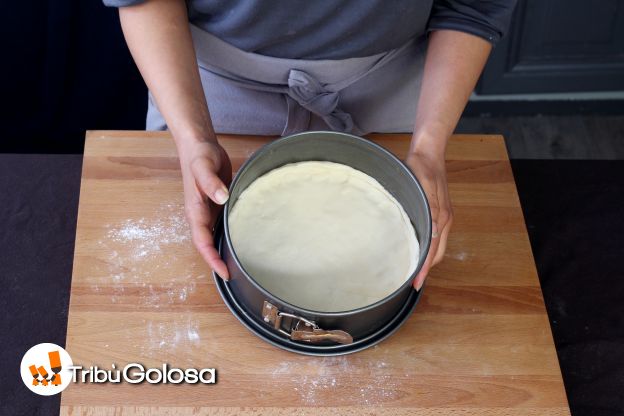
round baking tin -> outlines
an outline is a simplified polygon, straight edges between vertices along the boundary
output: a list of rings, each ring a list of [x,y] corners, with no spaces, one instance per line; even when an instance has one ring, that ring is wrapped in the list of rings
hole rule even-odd
[[[422,291],[416,292],[412,286],[413,280],[421,268],[429,249],[431,238],[431,216],[425,193],[410,169],[386,149],[366,139],[348,134],[332,132],[305,132],[278,139],[260,148],[241,166],[230,187],[230,198],[226,204],[218,226],[215,230],[215,241],[220,254],[228,268],[230,279],[226,282],[215,276],[217,286],[227,305],[243,324],[266,341],[290,351],[318,355],[334,355],[354,352],[371,346],[393,333],[411,313]],[[363,172],[376,179],[403,206],[415,230],[420,246],[419,260],[414,273],[393,293],[375,303],[357,309],[340,312],[326,312],[304,309],[277,297],[265,289],[242,267],[229,237],[228,214],[240,195],[255,179],[272,170],[286,164],[309,160],[328,161],[347,165]]]

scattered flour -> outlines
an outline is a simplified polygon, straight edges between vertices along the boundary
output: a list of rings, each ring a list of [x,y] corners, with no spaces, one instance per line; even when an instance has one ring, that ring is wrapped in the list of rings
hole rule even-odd
[[[460,261],[466,261],[470,256],[470,254],[464,251],[461,251],[461,252],[450,254],[453,259]]]
[[[192,270],[197,264],[184,265],[181,267],[175,256],[175,246],[190,244],[190,231],[183,214],[183,207],[172,204],[163,204],[157,211],[154,220],[144,218],[124,220],[120,223],[107,225],[106,237],[98,241],[99,248],[105,252],[107,270],[102,270],[108,277],[106,284],[113,284],[113,302],[118,301],[114,297],[122,294],[127,287],[140,287],[140,304],[157,308],[164,304],[184,303],[190,294],[195,291],[196,280],[205,277],[205,274],[195,276],[189,273],[180,274],[179,270]],[[91,289],[97,292],[101,290],[99,282],[94,282]],[[157,272],[159,277],[157,284],[152,276]],[[167,276],[166,282],[162,284],[162,276]]]
[[[145,342],[140,345],[141,352],[144,356],[163,359],[163,352],[173,354],[177,352],[179,347],[187,348],[190,346],[198,346],[200,342],[200,336],[199,323],[187,315],[185,318],[173,321],[164,321],[146,320],[145,333]]]
[[[167,204],[159,208],[156,220],[147,220],[146,218],[134,219],[128,219],[118,225],[109,228],[107,235],[110,242],[121,243],[130,248],[130,257],[136,261],[145,257],[150,257],[161,252],[161,247],[183,243],[190,239],[190,232],[184,216],[182,214],[182,208],[172,204]],[[117,256],[116,251],[112,256]]]
[[[333,401],[340,400],[345,401],[337,405],[376,405],[399,398],[401,394],[400,388],[402,380],[397,380],[397,375],[392,372],[388,363],[383,360],[375,359],[368,356],[349,355],[333,357],[303,357],[289,361],[283,361],[270,373],[275,382],[284,381],[302,401],[305,405],[323,406],[324,401],[331,396]],[[333,389],[349,385],[354,389],[353,394],[336,397]]]
[[[138,346],[144,356],[156,356],[163,351],[173,353],[178,346],[186,348],[190,345],[198,345],[200,341],[199,323],[190,315],[190,305],[186,305],[190,296],[196,291],[198,281],[206,278],[207,273],[191,273],[198,265],[176,256],[180,251],[179,247],[186,244],[190,250],[190,230],[183,214],[183,206],[175,204],[162,204],[151,218],[130,218],[118,223],[108,224],[103,238],[96,243],[103,254],[104,264],[99,266],[98,277],[91,278],[91,291],[102,295],[104,287],[110,292],[110,302],[116,305],[131,301],[140,308],[156,311],[162,308],[175,306],[175,310],[180,312],[180,319],[173,322],[168,322],[149,319],[144,322],[143,334],[129,334],[129,336],[142,338]],[[132,289],[132,295],[122,296],[126,291]]]

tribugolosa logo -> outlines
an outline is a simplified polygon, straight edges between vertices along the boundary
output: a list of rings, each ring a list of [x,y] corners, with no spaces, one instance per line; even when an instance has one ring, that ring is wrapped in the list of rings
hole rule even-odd
[[[70,384],[72,376],[70,369],[73,365],[71,358],[67,352],[61,347],[52,343],[41,343],[31,348],[27,351],[22,359],[20,369],[22,379],[24,383],[29,389],[35,393],[48,396],[60,393]]]
[[[194,384],[198,383],[207,384],[216,384],[217,378],[216,368],[188,368],[184,369],[173,367],[166,363],[159,368],[148,368],[138,363],[130,363],[119,369],[115,363],[111,363],[111,370],[106,370],[94,365],[86,368],[80,365],[74,365],[70,356],[62,347],[52,343],[43,343],[34,346],[26,352],[21,362],[20,370],[22,379],[25,385],[36,394],[49,396],[59,393],[65,389],[70,383],[118,383],[123,382],[134,384],[146,382],[150,384],[176,384],[183,383]]]

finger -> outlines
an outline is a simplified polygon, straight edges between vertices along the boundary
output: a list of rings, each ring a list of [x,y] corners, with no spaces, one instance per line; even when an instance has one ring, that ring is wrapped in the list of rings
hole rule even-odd
[[[453,221],[453,209],[450,200],[450,196],[448,193],[448,187],[445,185],[438,191],[441,198],[439,202],[440,208],[438,216],[438,224],[440,228],[440,243],[432,264],[434,266],[442,261],[446,250],[448,238]],[[445,180],[444,184],[446,184]]]
[[[419,291],[422,287],[432,265],[433,260],[438,249],[439,244],[440,240],[437,223],[433,221],[432,226],[432,236],[429,251],[421,269],[416,277],[414,281],[414,285],[415,289]]]
[[[437,250],[436,254],[433,260],[432,266],[434,266],[441,262],[444,256],[446,250],[448,238],[452,224],[452,218],[449,218],[440,234],[440,241]]]
[[[225,263],[220,256],[214,245],[212,234],[207,228],[203,226],[192,228],[192,234],[193,242],[202,257],[215,273],[225,280],[229,280],[229,273]]]
[[[444,200],[440,201],[441,208],[439,212],[438,219],[438,224],[440,231],[440,242],[437,249],[436,254],[433,260],[432,265],[433,266],[437,265],[443,258],[446,248],[448,236],[451,227],[452,221],[452,209],[448,200],[448,195]]]
[[[430,209],[432,224],[431,242],[427,256],[420,271],[416,277],[413,284],[416,290],[420,290],[428,274],[439,245],[439,237],[438,218],[440,210],[439,202],[435,190],[434,185],[428,182],[423,182],[423,186],[425,189]]]
[[[202,201],[187,201],[185,208],[186,214],[191,230],[192,238],[193,242],[200,254],[212,269],[220,276],[226,280],[230,277],[226,266],[220,257],[218,252],[214,246],[214,242],[212,234],[212,230],[213,216],[208,205]]]
[[[191,170],[197,186],[202,193],[215,203],[221,205],[225,204],[229,197],[228,189],[216,173],[218,169],[217,168],[212,160],[207,158],[200,158],[193,161],[191,165]]]

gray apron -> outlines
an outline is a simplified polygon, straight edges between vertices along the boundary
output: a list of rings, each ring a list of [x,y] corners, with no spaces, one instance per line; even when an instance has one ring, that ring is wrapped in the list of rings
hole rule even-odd
[[[216,133],[274,135],[285,135],[308,130],[330,130],[362,134],[373,132],[412,132],[424,61],[425,43],[424,38],[414,39],[396,49],[371,56],[334,60],[308,60],[275,58],[243,51],[191,24],[191,29],[203,87]],[[147,130],[166,130],[166,124],[150,93],[146,125]]]

